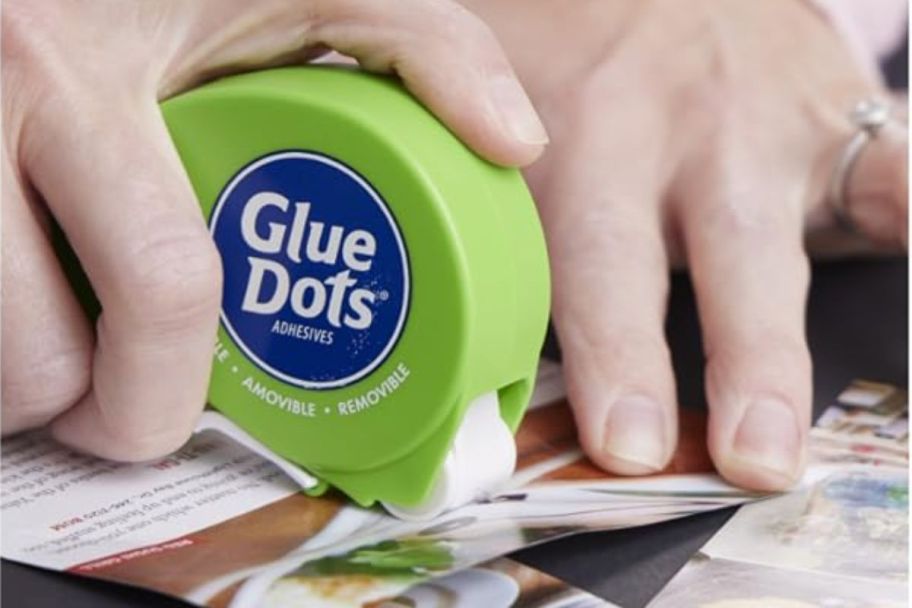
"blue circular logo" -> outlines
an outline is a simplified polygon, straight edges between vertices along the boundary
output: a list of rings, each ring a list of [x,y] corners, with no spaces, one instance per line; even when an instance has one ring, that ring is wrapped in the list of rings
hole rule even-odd
[[[259,159],[240,170],[222,191],[210,218],[210,229],[223,261],[224,283],[221,322],[240,349],[262,370],[282,381],[308,389],[340,388],[363,378],[383,363],[400,337],[409,309],[409,270],[407,252],[395,220],[384,201],[365,179],[339,161],[313,152],[284,150]]]

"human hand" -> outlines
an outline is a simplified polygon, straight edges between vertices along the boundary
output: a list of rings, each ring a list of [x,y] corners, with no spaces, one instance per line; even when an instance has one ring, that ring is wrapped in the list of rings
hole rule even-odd
[[[856,101],[887,94],[858,68],[843,42],[810,3],[797,0],[735,1],[620,0],[568,3],[473,0],[465,2],[495,30],[544,119],[553,140],[543,158],[526,172],[543,218],[552,266],[554,321],[561,343],[569,392],[585,452],[603,468],[627,475],[661,470],[672,455],[677,437],[674,376],[663,330],[670,267],[686,261],[696,288],[706,356],[706,386],[710,415],[707,445],[720,473],[735,484],[762,490],[784,489],[801,475],[811,408],[811,363],[805,339],[804,311],[809,274],[803,239],[808,230],[833,253],[832,240],[816,237],[835,228],[835,218],[823,199],[837,158],[854,131],[845,116]],[[907,132],[894,123],[884,129],[862,154],[848,184],[848,214],[857,229],[880,248],[903,249],[907,238]]]
[[[540,155],[548,137],[493,36],[483,23],[449,0],[381,2],[376,0],[223,0],[128,2],[115,1],[7,0],[2,11],[3,107],[4,126],[2,244],[4,285],[2,308],[2,433],[48,424],[56,438],[74,447],[103,457],[132,461],[161,456],[185,442],[205,402],[221,294],[219,259],[192,191],[159,112],[158,101],[214,76],[272,65],[303,62],[331,48],[353,57],[367,70],[398,73],[408,88],[472,148],[493,162],[524,165]],[[92,283],[103,309],[93,332],[65,278],[48,237],[52,218],[61,226]]]

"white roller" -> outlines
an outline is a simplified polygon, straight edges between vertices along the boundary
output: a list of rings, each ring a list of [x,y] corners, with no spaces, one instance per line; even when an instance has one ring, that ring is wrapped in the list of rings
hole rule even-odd
[[[508,480],[514,471],[516,462],[516,447],[513,434],[500,415],[499,400],[496,392],[489,392],[475,399],[470,404],[437,480],[429,497],[423,504],[416,507],[407,507],[386,503],[382,505],[394,516],[407,520],[426,520],[490,494]]]

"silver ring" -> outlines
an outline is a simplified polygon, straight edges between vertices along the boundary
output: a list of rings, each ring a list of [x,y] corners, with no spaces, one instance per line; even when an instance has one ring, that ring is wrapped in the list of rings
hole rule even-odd
[[[890,108],[888,104],[878,99],[871,98],[859,101],[849,114],[849,119],[857,131],[846,145],[838,159],[830,180],[827,197],[828,204],[839,224],[850,230],[854,230],[848,210],[848,199],[847,192],[852,171],[859,157],[870,141],[877,137],[878,133],[890,121]]]

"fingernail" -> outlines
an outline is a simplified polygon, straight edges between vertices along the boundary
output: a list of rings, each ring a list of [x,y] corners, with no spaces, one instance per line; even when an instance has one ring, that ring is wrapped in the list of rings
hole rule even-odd
[[[508,76],[499,75],[491,78],[489,85],[491,98],[495,108],[504,124],[517,141],[530,145],[543,145],[548,143],[549,139],[544,126],[526,94],[516,79]]]
[[[663,410],[657,402],[645,396],[635,395],[624,397],[615,402],[611,408],[606,425],[602,449],[611,456],[656,470],[664,466],[666,457],[665,434],[665,416]]]
[[[800,463],[801,436],[798,424],[793,408],[778,398],[762,398],[754,401],[745,412],[736,432],[733,447],[736,456],[746,463],[790,478],[794,476]]]

